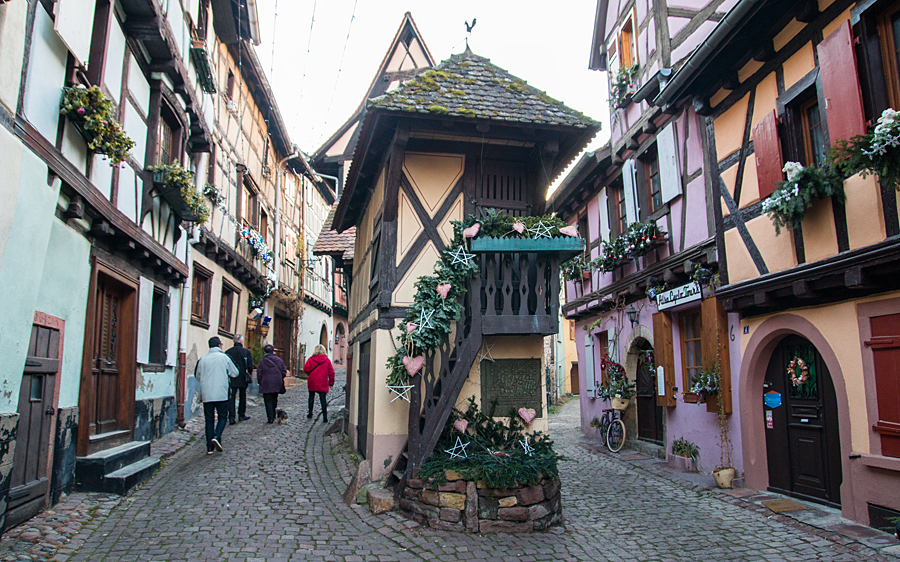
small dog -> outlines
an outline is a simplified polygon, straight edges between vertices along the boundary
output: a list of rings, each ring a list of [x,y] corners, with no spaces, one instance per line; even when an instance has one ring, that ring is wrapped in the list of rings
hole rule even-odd
[[[288,419],[288,415],[287,414],[284,410],[280,409],[276,409],[276,419],[279,425],[282,424],[286,423]]]

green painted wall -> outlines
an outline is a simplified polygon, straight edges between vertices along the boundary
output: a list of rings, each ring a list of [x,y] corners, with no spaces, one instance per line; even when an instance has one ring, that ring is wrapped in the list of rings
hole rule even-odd
[[[86,307],[91,272],[90,261],[91,245],[85,237],[55,218],[52,223],[41,282],[35,310],[63,319],[65,323],[64,345],[59,402],[59,408],[78,406],[78,398],[86,316]]]
[[[22,154],[21,161],[11,161],[11,170],[3,170],[4,180],[15,182],[16,171],[20,170],[17,191],[8,183],[2,189],[3,201],[15,201],[0,267],[0,308],[3,312],[4,322],[0,323],[0,413],[16,413],[20,385],[35,309],[52,224],[59,191],[59,180],[48,186],[48,168],[42,161],[29,151],[23,151],[17,141],[10,142],[9,135],[4,135],[0,140],[0,155],[8,148],[14,153]],[[8,157],[3,155],[1,163],[6,163]]]

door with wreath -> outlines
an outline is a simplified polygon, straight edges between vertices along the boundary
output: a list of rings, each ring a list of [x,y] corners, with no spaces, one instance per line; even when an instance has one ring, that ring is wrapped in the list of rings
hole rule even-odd
[[[764,413],[770,490],[835,506],[840,506],[840,486],[842,479],[839,432],[835,391],[829,372],[817,349],[807,339],[797,336],[788,336],[781,341],[774,351],[768,365],[764,386]]]

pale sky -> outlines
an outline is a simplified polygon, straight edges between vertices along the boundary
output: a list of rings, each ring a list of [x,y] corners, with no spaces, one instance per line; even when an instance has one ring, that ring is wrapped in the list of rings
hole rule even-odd
[[[406,12],[410,11],[422,37],[437,63],[465,50],[466,22],[478,18],[468,43],[473,51],[575,109],[604,123],[600,135],[588,148],[596,148],[608,138],[609,109],[606,74],[587,69],[596,0],[566,0],[560,3],[496,0],[460,0],[449,2],[425,0],[257,0],[262,44],[257,47],[257,52],[269,77],[292,140],[305,152],[312,153],[352,114],[364,96]],[[348,42],[347,36],[355,3],[356,7]]]

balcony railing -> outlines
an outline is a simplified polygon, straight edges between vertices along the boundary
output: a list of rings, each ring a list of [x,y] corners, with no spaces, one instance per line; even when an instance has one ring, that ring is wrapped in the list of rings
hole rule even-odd
[[[581,251],[582,240],[577,239],[523,240],[476,240],[472,250],[480,255],[480,276],[471,283],[468,306],[475,322],[481,321],[481,330],[484,335],[515,335],[536,334],[549,335],[556,334],[559,328],[560,264],[573,255]]]

